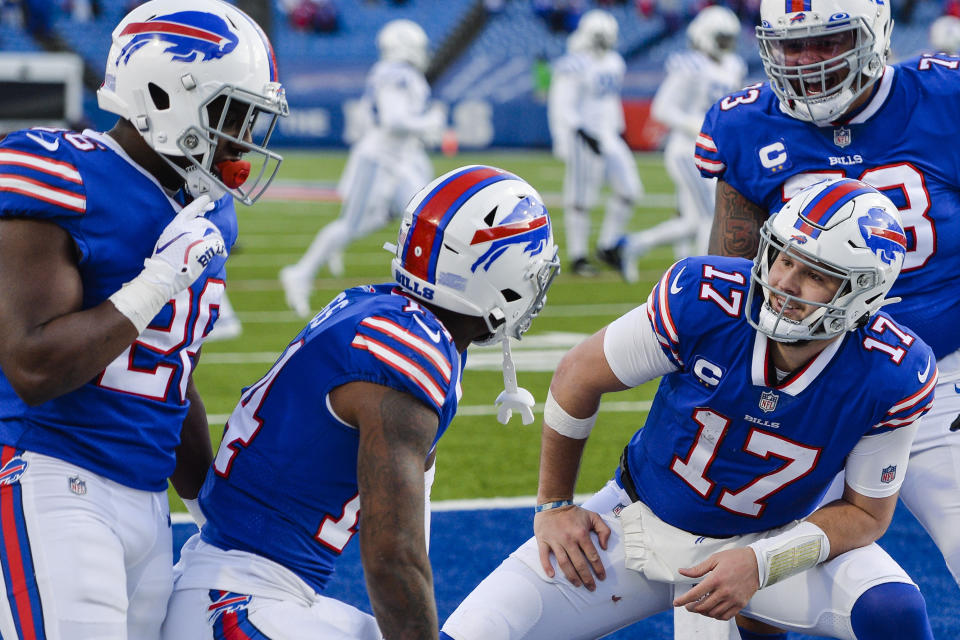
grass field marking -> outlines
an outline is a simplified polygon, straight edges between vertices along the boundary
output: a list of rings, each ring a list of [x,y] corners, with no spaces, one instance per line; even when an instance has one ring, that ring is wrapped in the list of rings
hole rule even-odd
[[[487,510],[500,509],[531,508],[535,506],[537,500],[536,496],[519,496],[515,497],[504,497],[442,500],[431,501],[431,512],[437,512]],[[171,523],[176,524],[195,524],[190,514],[184,511],[171,512]],[[575,504],[581,504],[593,495],[588,493],[574,495]]]
[[[651,401],[602,401],[601,410],[606,413],[644,413],[649,411],[652,405]],[[481,405],[465,405],[458,408],[457,416],[468,416],[472,417],[493,416],[497,414],[497,410],[493,403]],[[227,420],[230,414],[208,414],[207,418],[210,425],[223,425]],[[537,403],[534,407],[535,413],[542,414],[543,408],[543,403]]]
[[[382,275],[349,277],[341,278],[319,278],[314,281],[314,289],[335,289],[338,293],[342,289],[363,284],[383,282],[390,282],[389,272]],[[235,291],[249,292],[260,291],[278,291],[282,289],[278,277],[269,278],[229,278],[227,286],[228,293],[232,296]],[[577,284],[585,287],[612,284],[628,287],[623,281],[619,275],[611,270],[589,279],[566,275],[562,273],[556,284],[569,284],[573,282],[572,278],[577,278]],[[641,270],[639,274],[642,281],[654,283],[663,275],[664,269],[656,270]],[[644,301],[649,290],[634,288],[638,294],[642,293]],[[552,306],[548,304],[542,315],[550,314]],[[346,257],[347,264],[357,264],[354,258]]]
[[[275,180],[263,195],[263,200],[280,203],[293,202],[314,202],[339,203],[340,199],[335,190],[336,184],[328,181],[290,180]],[[677,201],[676,194],[672,192],[666,193],[646,192],[634,201],[634,206],[640,208],[671,208],[676,206]],[[549,191],[540,191],[545,204],[549,207],[563,207],[562,193]]]

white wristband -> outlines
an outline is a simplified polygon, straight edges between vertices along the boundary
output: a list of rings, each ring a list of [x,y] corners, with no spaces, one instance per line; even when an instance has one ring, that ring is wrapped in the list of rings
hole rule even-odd
[[[802,521],[797,525],[773,537],[760,539],[748,545],[754,552],[758,561],[759,588],[763,588],[795,574],[810,568],[824,561],[829,557],[830,549],[829,539],[820,527],[808,521]]]
[[[135,326],[139,336],[149,324],[171,298],[170,289],[153,281],[142,271],[138,276],[126,283],[117,291],[112,294],[109,299],[121,314],[128,318]]]
[[[196,523],[201,529],[206,521],[206,518],[201,509],[198,499],[181,499],[187,509],[187,510]]]
[[[552,395],[552,391],[548,391],[548,395],[545,402],[544,411],[544,422],[555,431],[562,435],[575,439],[587,439],[596,421],[599,410],[587,418],[576,418],[567,413],[558,403]]]

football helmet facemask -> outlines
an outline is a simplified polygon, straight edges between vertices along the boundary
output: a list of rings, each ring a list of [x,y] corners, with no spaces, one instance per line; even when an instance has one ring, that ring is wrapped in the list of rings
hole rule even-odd
[[[99,107],[129,120],[147,142],[184,180],[192,196],[207,194],[216,199],[228,192],[248,206],[261,196],[278,171],[282,157],[266,148],[279,118],[289,113],[284,91],[277,79],[276,63],[271,45],[260,27],[242,11],[220,0],[150,0],[129,12],[113,31],[104,81],[97,94]],[[217,145],[223,143],[242,151],[244,159],[224,161],[213,166]]]
[[[701,10],[691,22],[687,29],[687,36],[692,46],[715,60],[720,60],[724,54],[729,53],[735,50],[740,33],[740,21],[734,12],[727,8],[717,5],[711,5]]]
[[[407,19],[398,19],[389,22],[379,31],[376,41],[381,60],[405,62],[422,71],[426,70],[429,62],[428,43],[428,37],[422,28],[416,23]]]
[[[775,340],[781,342],[831,338],[856,328],[882,306],[900,300],[885,297],[902,267],[906,252],[906,238],[898,209],[886,196],[863,182],[845,178],[821,181],[802,190],[766,221],[761,230],[761,240],[751,273],[751,286],[747,298],[748,321],[755,329]],[[839,286],[831,301],[824,303],[803,299],[774,287],[770,282],[770,268],[781,252],[788,252],[790,258],[825,276],[841,280]],[[800,322],[784,316],[784,311],[793,301],[817,308]],[[781,309],[778,313],[770,303],[775,295],[779,300]],[[763,298],[758,305],[753,304],[756,292],[762,292]]]
[[[782,0],[761,0],[761,23],[756,29],[761,59],[772,88],[785,111],[796,118],[823,126],[840,118],[861,95],[882,75],[888,57],[892,25],[889,3],[866,0],[819,0],[813,5],[809,0],[793,3]],[[808,52],[809,63],[798,64],[804,52]],[[814,5],[817,10],[805,9]]]
[[[401,288],[421,300],[454,312],[484,318],[490,333],[474,342],[485,345],[509,337],[519,339],[545,304],[547,291],[559,267],[549,214],[536,190],[517,176],[493,167],[473,165],[459,168],[436,179],[420,191],[405,208],[392,264],[394,276]]]

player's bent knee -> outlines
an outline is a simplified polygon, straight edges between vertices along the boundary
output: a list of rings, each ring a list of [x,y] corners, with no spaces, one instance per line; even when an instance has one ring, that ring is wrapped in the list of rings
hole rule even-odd
[[[482,581],[451,615],[442,627],[442,633],[454,640],[512,640],[525,637],[536,622],[540,619],[543,606],[541,593],[531,579],[535,580],[532,573],[512,570],[509,565],[520,561],[508,558],[499,568]]]
[[[851,623],[855,636],[859,640],[881,640],[891,638],[898,638],[916,640],[933,640],[934,636],[931,629],[923,596],[915,585],[899,582],[879,584],[864,592],[856,601],[851,612]]]

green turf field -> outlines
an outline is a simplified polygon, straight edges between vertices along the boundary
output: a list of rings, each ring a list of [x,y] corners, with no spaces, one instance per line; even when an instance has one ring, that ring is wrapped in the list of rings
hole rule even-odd
[[[235,339],[207,343],[194,377],[206,404],[214,446],[219,442],[223,423],[236,402],[241,388],[259,379],[305,322],[287,309],[277,277],[280,268],[298,259],[319,228],[339,214],[339,202],[275,201],[264,199],[251,208],[238,206],[240,238],[229,262],[227,291],[243,325],[243,334]],[[460,412],[439,444],[437,476],[433,491],[434,500],[533,495],[536,489],[540,423],[522,426],[517,415],[506,427],[496,421],[493,403],[503,384],[499,366],[499,346],[492,349],[471,348],[464,380]],[[519,384],[532,392],[539,403],[544,401],[554,363],[569,347],[645,299],[653,283],[672,261],[672,249],[662,247],[641,260],[641,283],[627,286],[611,269],[589,279],[562,272],[550,289],[547,306],[523,341],[515,346]],[[623,446],[645,417],[645,408],[657,387],[653,383],[606,398],[588,446],[577,490],[584,494],[598,489],[611,475]],[[552,215],[562,258],[565,245],[560,200],[563,166],[546,152],[489,152],[434,158],[436,175],[466,164],[492,164],[520,175],[541,191]],[[311,305],[316,312],[341,289],[360,283],[388,281],[390,254],[380,248],[397,237],[393,226],[354,242],[345,255],[346,277],[334,280],[327,271],[319,274]],[[673,215],[673,187],[666,174],[659,154],[637,155],[638,167],[646,192],[635,212],[630,229],[640,229]],[[347,158],[344,152],[287,152],[278,179],[282,181],[316,181],[334,185]],[[594,211],[593,234],[598,231],[602,210]],[[175,509],[183,509],[174,496]]]

